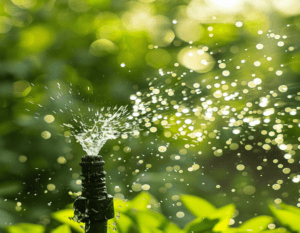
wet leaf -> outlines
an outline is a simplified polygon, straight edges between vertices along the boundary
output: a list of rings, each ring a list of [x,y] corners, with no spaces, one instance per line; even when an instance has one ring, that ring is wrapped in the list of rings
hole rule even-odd
[[[76,222],[75,221],[70,219],[71,218],[74,216],[74,211],[71,209],[65,209],[67,210],[62,210],[52,213],[51,216],[54,219],[60,222],[68,225],[78,232],[82,233],[84,232],[83,228],[80,227],[81,226],[83,227],[83,224],[80,224]]]
[[[279,206],[284,208],[282,209],[277,209],[274,205],[270,204],[269,207],[272,213],[283,227],[287,227],[287,228],[292,230],[293,231],[300,232],[300,224],[299,226],[300,218],[300,213],[299,215],[294,209],[289,207],[286,205],[281,205]]]
[[[130,210],[131,204],[131,202],[123,199],[118,198],[114,198],[114,208],[115,212],[123,212],[123,213],[127,211],[129,208]]]
[[[284,228],[280,228],[271,230],[262,230],[264,231],[258,230],[259,231],[253,230],[245,231],[245,229],[235,228],[229,228],[226,230],[221,232],[224,233],[244,233],[248,232],[259,233],[270,233],[268,232],[273,233],[292,233],[288,231]]]
[[[50,232],[52,233],[71,233],[71,230],[69,226],[67,225],[62,225],[60,226],[55,229]]]
[[[141,211],[147,210],[147,212],[150,208],[153,211],[160,211],[159,204],[155,198],[147,192],[142,192],[134,198],[131,202],[132,208],[136,210]]]
[[[144,229],[148,232],[149,228],[150,229],[152,233],[152,229],[157,230],[153,232],[168,232],[173,233],[182,231],[181,230],[181,229],[173,223],[169,221],[168,220],[165,216],[159,213],[149,211],[138,212],[136,215],[136,221],[138,225],[139,229]]]
[[[165,226],[164,231],[166,233],[175,233],[179,232],[178,233],[182,232],[181,228],[180,228],[174,223],[170,222]]]
[[[174,224],[169,222],[162,214],[156,212],[158,208],[159,204],[153,196],[146,192],[142,192],[131,201],[117,200],[114,205],[120,209],[120,220],[116,221],[117,225],[116,230],[123,233],[129,232],[174,232],[182,230]],[[123,226],[123,222],[121,222],[125,220],[125,224]]]
[[[196,233],[213,232],[208,230],[212,230],[217,223],[218,221],[218,219],[212,219],[214,220],[208,219],[198,218],[188,224],[184,229],[183,232],[189,233],[192,232]]]
[[[221,231],[226,230],[229,226],[229,221],[232,217],[234,213],[235,209],[235,205],[234,204],[230,204],[225,206],[224,206],[216,210],[213,214],[208,217],[211,219],[220,219],[220,220],[213,229],[215,231]]]
[[[215,208],[212,204],[205,200],[201,198],[189,195],[182,195],[181,200],[187,209],[194,215],[199,218],[218,219],[220,219],[220,222],[216,224],[215,228],[214,226],[214,231],[221,231],[227,229],[229,224],[229,221],[233,214],[235,209],[235,205],[233,204],[228,205],[220,208],[219,209]]]
[[[20,224],[12,226],[10,226],[6,228],[8,233],[44,233],[45,231],[45,227],[41,225],[25,223],[20,223]]]
[[[202,198],[190,195],[182,195],[181,198],[181,200],[184,205],[194,216],[199,217],[207,217],[214,213],[217,209],[210,203],[204,199],[202,199]]]
[[[123,233],[130,232],[135,233],[133,232],[138,232],[137,229],[136,225],[134,224],[133,220],[124,214],[120,213],[119,219],[117,221],[116,218],[112,219],[108,221],[108,224],[110,224],[110,228],[113,229],[115,227],[116,227],[116,231],[113,232],[118,232]],[[112,225],[115,224],[116,224],[116,226]]]
[[[300,215],[300,209],[297,207],[290,205],[286,205],[288,204],[281,203],[280,205],[281,209],[286,210],[287,210],[296,214]]]
[[[137,219],[138,226],[148,226],[152,228],[162,228],[163,225],[167,223],[167,219],[162,215],[158,213],[151,212],[148,210],[146,211],[141,211],[137,212],[136,217],[136,221]]]
[[[269,216],[259,216],[254,218],[253,218],[243,223],[239,228],[240,229],[242,229],[250,231],[250,230],[256,232],[260,232],[267,229],[269,224],[274,222],[273,218]]]
[[[262,233],[292,233],[284,228],[279,228],[277,229],[262,231]]]
[[[240,230],[237,228],[228,228],[225,230],[221,232],[224,233],[244,233],[244,230]]]

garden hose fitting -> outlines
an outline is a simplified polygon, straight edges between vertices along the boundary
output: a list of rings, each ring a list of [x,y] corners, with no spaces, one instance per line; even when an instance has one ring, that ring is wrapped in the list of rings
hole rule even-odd
[[[85,222],[85,233],[107,233],[107,220],[113,218],[114,216],[113,197],[107,193],[106,188],[106,181],[104,167],[105,162],[103,161],[102,156],[96,156],[84,155],[80,164],[82,168],[82,195],[77,197],[74,203],[74,218],[79,222]]]

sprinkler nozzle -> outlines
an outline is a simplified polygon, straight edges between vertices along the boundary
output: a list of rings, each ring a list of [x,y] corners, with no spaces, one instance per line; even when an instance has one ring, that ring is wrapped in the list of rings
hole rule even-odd
[[[82,168],[82,172],[81,176],[83,177],[82,184],[82,195],[77,197],[74,203],[74,215],[75,219],[79,222],[84,222],[86,225],[84,230],[88,233],[107,233],[107,220],[114,217],[113,198],[111,195],[107,194],[106,187],[106,181],[104,167],[105,162],[102,160],[102,156],[96,156],[84,155],[80,164]]]

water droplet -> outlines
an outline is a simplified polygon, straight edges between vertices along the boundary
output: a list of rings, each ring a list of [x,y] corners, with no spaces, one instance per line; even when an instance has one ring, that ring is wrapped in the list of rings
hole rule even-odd
[[[244,24],[240,21],[237,21],[235,25],[238,27],[242,27],[243,25]]]
[[[181,211],[180,211],[176,213],[176,217],[181,218],[183,218],[185,215],[185,213]]]

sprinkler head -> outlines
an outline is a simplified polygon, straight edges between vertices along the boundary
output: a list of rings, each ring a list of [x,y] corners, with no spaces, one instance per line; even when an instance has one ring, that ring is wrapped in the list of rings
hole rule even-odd
[[[107,193],[105,183],[106,181],[104,167],[105,162],[102,160],[102,156],[96,156],[84,155],[80,164],[82,168],[82,172],[81,176],[83,177],[82,184],[82,195],[77,197],[74,203],[74,217],[78,222],[82,222],[86,223],[85,231],[91,233],[96,232],[98,233],[103,232],[107,232],[107,220],[114,217],[113,201],[113,197]]]

